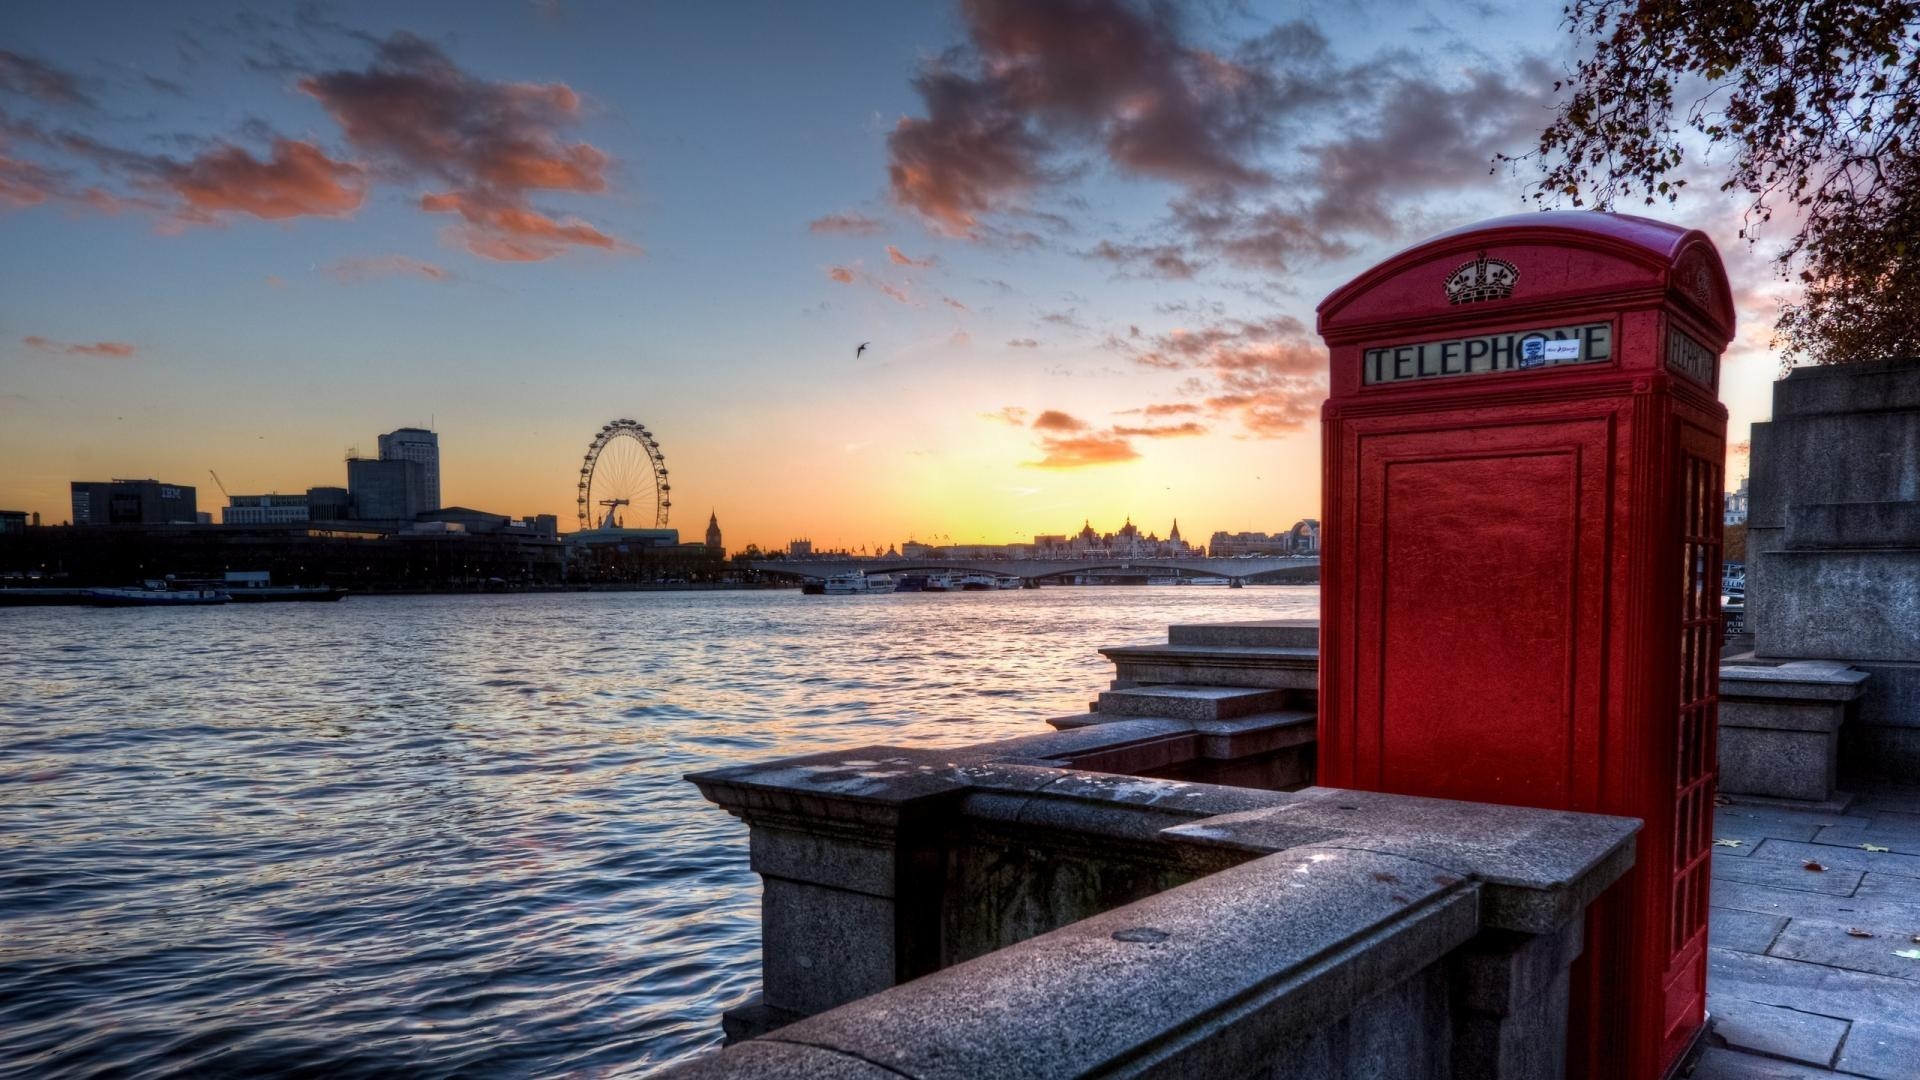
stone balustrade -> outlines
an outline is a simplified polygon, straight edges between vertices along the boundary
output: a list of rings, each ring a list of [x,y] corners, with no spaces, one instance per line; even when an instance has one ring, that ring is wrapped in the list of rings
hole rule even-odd
[[[732,1047],[674,1076],[1264,1075],[1266,1070],[1328,1076],[1557,1077],[1563,1064],[1568,978],[1586,905],[1631,865],[1635,820],[1318,788],[1285,793],[1113,775],[1032,763],[1037,752],[1057,761],[1125,722],[951,752],[871,748],[698,774],[702,791],[753,826],[753,864],[766,881],[764,999],[728,1018]]]

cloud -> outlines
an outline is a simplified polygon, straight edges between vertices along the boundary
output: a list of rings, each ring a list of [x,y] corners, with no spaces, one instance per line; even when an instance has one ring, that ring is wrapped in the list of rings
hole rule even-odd
[[[961,311],[965,311],[970,310],[967,305],[952,297],[948,296],[941,296],[942,303],[955,309]]]
[[[847,285],[864,284],[893,300],[904,305],[917,307],[921,306],[903,289],[867,273],[855,266],[836,266],[827,267],[827,275],[832,281]]]
[[[1029,411],[1023,407],[1013,406],[1007,406],[996,412],[979,414],[984,418],[1008,424],[1014,426],[1025,427]]]
[[[1034,419],[1032,426],[1035,430],[1068,432],[1085,430],[1089,427],[1086,422],[1061,411],[1049,409],[1042,412]]]
[[[1237,420],[1246,431],[1260,437],[1275,437],[1297,431],[1316,419],[1326,392],[1326,353],[1301,321],[1290,316],[1275,316],[1260,320],[1225,320],[1195,329],[1178,328],[1147,340],[1143,346],[1118,341],[1116,347],[1143,366],[1160,370],[1195,372],[1185,389],[1201,402],[1148,405],[1140,411],[1149,417],[1203,413],[1217,418]]]
[[[41,104],[85,108],[92,108],[96,102],[84,91],[80,78],[37,59],[0,48],[0,91],[29,98]]]
[[[359,208],[367,192],[361,167],[332,159],[312,143],[281,139],[274,141],[269,159],[263,162],[241,147],[226,145],[216,147],[183,164],[167,163],[156,168],[160,180],[185,202],[185,219],[204,222],[219,212],[243,213],[265,219],[282,219],[300,216],[347,216]]]
[[[1070,173],[1049,163],[1072,149],[1095,149],[1116,169],[1200,190],[1265,185],[1272,177],[1255,160],[1272,112],[1287,100],[1268,67],[1277,53],[1269,44],[1232,57],[1188,42],[1174,5],[1136,5],[1117,0],[970,0],[961,7],[970,42],[927,66],[913,82],[927,109],[925,118],[903,118],[889,138],[889,177],[893,199],[944,233],[975,236],[981,215],[1014,208],[1015,198],[1054,176]]]
[[[466,224],[451,233],[455,241],[474,254],[501,261],[540,261],[559,255],[571,247],[584,246],[605,249],[635,250],[577,218],[557,220],[519,203],[494,201],[488,193],[449,192],[422,196],[419,204],[424,211],[458,213]]]
[[[899,265],[920,268],[929,268],[935,265],[937,260],[931,257],[924,260],[916,260],[904,254],[895,245],[887,245],[885,249],[890,262]]]
[[[1002,206],[1007,196],[1034,187],[1047,175],[1040,162],[1048,146],[1028,128],[1025,118],[1006,100],[1002,88],[936,66],[918,75],[913,84],[928,108],[926,119],[902,118],[888,139],[890,191],[895,202],[919,214],[934,230],[957,236],[978,236],[978,217]]]
[[[1176,244],[1129,245],[1102,240],[1097,246],[1084,254],[1088,257],[1112,263],[1121,268],[1144,276],[1172,280],[1191,279],[1204,264],[1196,262],[1187,250]]]
[[[326,108],[352,146],[378,161],[384,172],[403,179],[426,178],[446,184],[449,190],[424,196],[420,206],[429,212],[458,212],[466,223],[454,238],[475,255],[511,261],[541,261],[577,247],[634,251],[598,228],[576,219],[559,219],[528,204],[532,192],[600,193],[606,191],[610,156],[589,143],[569,141],[564,132],[581,121],[579,94],[564,83],[493,82],[466,74],[432,43],[399,31],[376,44],[373,62],[364,70],[336,70],[305,76],[296,85]]]
[[[408,256],[394,254],[381,256],[345,259],[332,264],[324,271],[343,284],[355,284],[378,278],[397,276],[416,276],[433,282],[451,282],[455,278],[451,272],[437,265]]]
[[[1107,434],[1096,433],[1070,436],[1043,436],[1039,443],[1044,455],[1040,460],[1025,463],[1031,468],[1067,469],[1118,463],[1137,459],[1141,456],[1125,438]]]
[[[1198,422],[1188,421],[1175,424],[1163,425],[1134,426],[1116,425],[1110,429],[1114,435],[1130,437],[1173,437],[1196,436],[1206,434],[1209,429]]]
[[[1030,338],[1016,338],[1008,341],[1007,346],[1013,348],[1037,348],[1040,344],[1036,339]]]
[[[0,155],[0,205],[19,207],[37,205],[60,193],[62,186],[60,179],[44,167],[31,162]]]
[[[887,229],[885,223],[876,218],[855,212],[844,212],[821,216],[808,222],[808,231],[816,233],[839,233],[863,236],[879,235]]]
[[[23,337],[21,342],[29,348],[41,352],[72,356],[86,356],[116,358],[131,358],[137,353],[137,346],[128,343],[107,341],[88,343],[64,343],[36,335]]]
[[[1183,402],[1181,403],[1156,403],[1134,409],[1122,410],[1122,414],[1131,414],[1142,415],[1150,418],[1183,415],[1191,415],[1202,411],[1200,405]]]

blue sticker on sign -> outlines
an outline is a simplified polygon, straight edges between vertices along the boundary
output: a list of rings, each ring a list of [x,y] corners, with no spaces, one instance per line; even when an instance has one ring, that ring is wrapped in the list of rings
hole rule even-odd
[[[1539,337],[1531,337],[1523,340],[1520,344],[1520,358],[1518,366],[1522,369],[1529,369],[1543,366],[1546,362],[1546,351],[1547,339]]]

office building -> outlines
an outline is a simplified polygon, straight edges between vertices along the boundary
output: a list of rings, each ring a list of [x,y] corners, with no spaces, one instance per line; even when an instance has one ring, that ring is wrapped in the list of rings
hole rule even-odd
[[[309,520],[316,522],[344,521],[352,517],[350,493],[346,488],[330,486],[310,487],[306,492]]]
[[[437,433],[420,428],[402,428],[378,436],[379,459],[386,461],[398,460],[415,461],[423,467],[425,504],[419,507],[419,511],[436,510],[442,507],[441,497],[438,442]]]
[[[349,498],[354,518],[363,521],[412,521],[419,514],[429,509],[425,467],[420,461],[406,458],[381,459],[349,458],[347,462]]]
[[[308,497],[303,494],[267,494],[263,495],[231,495],[227,506],[222,509],[222,525],[270,525],[303,523],[310,520]]]
[[[115,479],[105,482],[71,482],[72,524],[78,525],[161,524],[193,524],[198,522],[197,493],[193,486],[164,484],[152,479],[138,480]]]

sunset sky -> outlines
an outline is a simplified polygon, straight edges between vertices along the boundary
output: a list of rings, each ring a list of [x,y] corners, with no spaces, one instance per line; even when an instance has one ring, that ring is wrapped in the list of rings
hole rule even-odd
[[[1432,233],[1522,208],[1533,166],[1493,168],[1493,155],[1530,147],[1575,51],[1552,3],[1260,3],[1164,8],[1097,2],[746,4],[507,3],[107,4],[23,0],[0,7],[0,507],[67,519],[69,480],[149,476],[199,487],[203,511],[221,505],[209,468],[236,494],[344,484],[343,454],[398,426],[431,424],[441,433],[443,502],[511,514],[556,513],[570,529],[579,459],[602,422],[634,416],[657,434],[674,476],[674,524],[695,537],[716,509],[731,547],[809,536],[821,547],[938,539],[1001,542],[1131,519],[1154,531],[1277,530],[1318,513],[1318,405],[1326,390],[1313,307],[1355,272]],[[1779,291],[1766,256],[1738,239],[1740,204],[1706,195],[1676,208],[1621,208],[1700,226],[1720,240],[1741,306],[1741,333],[1722,376],[1736,443],[1764,412],[1778,362],[1766,349]]]

